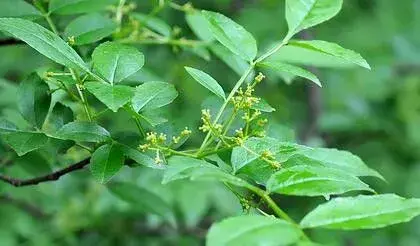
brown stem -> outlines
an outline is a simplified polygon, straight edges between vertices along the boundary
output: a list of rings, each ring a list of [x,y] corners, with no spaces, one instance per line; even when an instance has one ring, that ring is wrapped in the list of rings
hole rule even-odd
[[[16,187],[18,187],[36,185],[40,183],[54,181],[58,180],[60,177],[72,172],[78,170],[82,169],[90,163],[90,158],[88,158],[76,163],[71,165],[65,168],[49,174],[42,176],[29,179],[18,179],[10,177],[0,174],[0,180],[4,182],[8,183]]]

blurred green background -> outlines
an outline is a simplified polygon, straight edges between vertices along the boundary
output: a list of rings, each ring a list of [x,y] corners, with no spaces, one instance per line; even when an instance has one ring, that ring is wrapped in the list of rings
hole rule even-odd
[[[346,0],[341,13],[333,19],[301,34],[300,38],[327,40],[361,53],[371,65],[371,71],[336,62],[330,58],[286,48],[273,58],[303,64],[316,73],[323,83],[323,88],[317,88],[307,81],[295,79],[291,82],[278,74],[266,73],[267,77],[256,92],[277,110],[271,117],[270,134],[314,146],[324,146],[348,150],[358,155],[371,167],[377,170],[387,179],[388,183],[368,180],[379,193],[395,193],[407,197],[420,197],[420,0]],[[15,188],[0,183],[0,245],[203,245],[205,234],[212,222],[242,212],[241,206],[234,196],[222,186],[215,183],[193,183],[183,181],[164,186],[160,184],[160,172],[152,169],[126,167],[115,179],[135,182],[157,194],[175,210],[180,225],[176,229],[137,207],[129,206],[110,194],[105,187],[94,182],[87,171],[80,171],[64,177],[56,182],[43,184],[35,187]],[[137,46],[146,56],[145,68],[128,82],[134,84],[151,80],[162,80],[174,83],[181,96],[164,112],[170,120],[157,128],[170,134],[188,126],[194,131],[195,137],[187,143],[191,146],[201,142],[202,136],[197,129],[200,118],[200,108],[212,103],[208,92],[203,89],[186,74],[184,66],[193,66],[209,72],[227,89],[231,89],[239,75],[215,56],[208,61],[189,51],[167,46]],[[285,36],[287,28],[284,16],[284,2],[276,0],[192,0],[194,7],[220,12],[236,20],[255,36],[261,47],[268,47]],[[33,70],[53,65],[50,61],[26,45],[1,45],[0,50],[0,115],[24,127],[25,123],[16,109],[16,85]],[[392,245],[411,246],[420,245],[420,217],[409,223],[371,231],[344,232],[329,230],[312,230],[308,233],[315,241],[331,245]],[[42,152],[35,152],[22,157],[12,164],[7,162],[15,154],[2,144],[0,148],[0,171],[15,177],[33,177],[65,165],[65,161]],[[101,120],[115,134],[126,142],[135,135],[135,127],[122,112],[115,115],[109,114]],[[278,196],[282,207],[298,220],[323,200]],[[180,27],[182,36],[194,38],[182,13],[168,8],[161,11],[158,16],[172,26]],[[137,0],[137,11],[147,14],[158,1]],[[68,20],[54,17],[62,31]],[[87,46],[81,50],[88,53],[92,50]]]

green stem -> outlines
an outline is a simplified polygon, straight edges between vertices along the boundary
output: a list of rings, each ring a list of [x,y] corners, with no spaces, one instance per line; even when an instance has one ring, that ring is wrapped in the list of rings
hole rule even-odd
[[[236,146],[231,146],[229,147],[221,148],[216,150],[212,150],[205,152],[204,151],[200,154],[197,154],[196,157],[200,159],[210,155],[216,154],[224,151],[232,149],[232,148]]]
[[[58,34],[58,31],[55,25],[52,21],[49,15],[45,15],[45,19],[46,19],[49,25],[54,33]]]
[[[235,119],[237,114],[237,112],[238,111],[234,110],[231,116],[227,122],[227,123],[224,127],[225,130],[224,131],[223,130],[222,137],[225,137],[230,128],[230,127]],[[223,142],[220,142],[216,145],[215,150],[217,150],[219,148],[222,143]]]
[[[139,117],[141,116],[132,108],[134,107],[128,105],[123,108],[132,116],[132,117],[135,122],[136,125],[138,129],[140,134],[143,138],[146,137],[146,133],[143,127],[142,126]]]
[[[97,119],[101,117],[101,116],[111,110],[108,108],[101,111],[102,112],[97,113],[92,117],[95,119]]]
[[[123,8],[125,4],[126,0],[120,0],[119,3],[119,4],[116,11],[116,20],[118,25],[119,31],[121,28],[122,21],[123,15]]]
[[[154,150],[160,150],[168,152],[175,155],[184,156],[186,157],[197,158],[197,156],[193,154],[189,154],[184,152],[177,151],[169,148],[163,147],[158,146],[160,147]],[[153,149],[155,148],[150,148]]]
[[[246,121],[245,130],[245,137],[247,137],[249,132],[250,124],[250,119],[249,121],[250,117],[250,112],[251,112],[249,108],[247,111],[248,117]]]
[[[88,119],[90,121],[92,121],[92,118],[89,106],[87,100],[84,95],[82,90],[80,87],[79,82],[80,82],[76,72],[72,69],[69,68],[70,70],[71,75],[76,82],[77,82],[76,87],[83,105],[85,111]],[[48,23],[51,29],[55,34],[59,35],[58,31],[54,23],[47,12],[43,9],[40,10],[44,13],[44,17]],[[93,74],[89,71],[88,72],[89,74]]]
[[[281,218],[293,224],[296,224],[296,222],[292,219],[278,206],[277,205],[265,191],[257,187],[252,185],[248,185],[246,188],[253,192],[257,195],[261,197],[263,200],[267,202],[267,204],[279,218]]]
[[[139,117],[133,116],[133,118],[138,129],[140,134],[143,138],[146,136],[146,133],[144,129],[141,124],[140,120],[137,118]]]
[[[278,51],[284,46],[287,45],[287,40],[285,40],[287,39],[283,40],[280,44],[276,46],[272,49],[266,53],[264,54],[259,58],[255,61],[255,63],[259,63],[268,58]]]
[[[76,147],[77,146],[88,151],[88,152],[93,153],[94,151],[94,150],[88,147],[78,143],[76,143]]]
[[[85,96],[79,84],[76,84],[76,87],[78,92],[83,106],[86,114],[89,121],[92,122],[92,118],[88,103],[86,98],[85,97]]]
[[[100,82],[108,84],[108,82],[107,82],[102,78],[89,70],[85,70],[85,72],[86,72],[95,79]],[[114,83],[109,83],[112,84]]]
[[[173,9],[184,12],[186,11],[186,8],[183,6],[175,3],[171,1],[169,2],[169,6]]]
[[[221,117],[223,113],[230,101],[236,93],[246,79],[252,71],[256,64],[252,63],[242,76],[235,85],[224,103],[221,107],[215,119],[213,124],[217,124]],[[211,132],[209,132],[206,136],[200,148],[199,152],[201,152],[206,146],[207,142],[209,139],[211,135]]]
[[[302,235],[305,240],[310,241],[308,237],[307,236],[296,222],[274,202],[267,192],[257,187],[250,184],[245,187],[246,188],[253,192],[257,195],[261,197],[273,211],[276,215],[276,216],[285,220],[292,224],[302,232]]]
[[[90,110],[89,105],[81,87],[80,81],[76,71],[70,68],[71,69],[69,69],[71,73],[73,78],[76,82],[76,86],[80,99],[86,114],[89,121],[92,122],[92,116]]]

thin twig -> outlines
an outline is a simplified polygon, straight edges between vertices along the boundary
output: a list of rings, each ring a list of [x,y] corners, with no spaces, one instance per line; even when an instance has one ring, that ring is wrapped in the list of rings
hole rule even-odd
[[[40,183],[54,181],[55,181],[61,178],[60,177],[72,172],[82,169],[90,163],[90,158],[88,158],[81,161],[71,165],[65,168],[49,174],[42,176],[34,178],[28,179],[18,179],[10,177],[0,174],[0,180],[10,184],[16,187],[18,187],[36,185]]]

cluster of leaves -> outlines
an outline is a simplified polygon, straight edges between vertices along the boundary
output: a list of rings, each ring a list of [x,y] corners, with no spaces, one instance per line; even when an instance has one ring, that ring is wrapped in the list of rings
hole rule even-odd
[[[284,39],[265,52],[259,52],[255,38],[239,24],[219,13],[194,9],[190,4],[181,6],[165,0],[159,7],[169,5],[186,13],[186,21],[200,40],[182,39],[165,23],[153,16],[132,12],[133,6],[122,1],[73,1],[51,0],[47,7],[43,1],[35,1],[35,7],[23,1],[4,1],[6,7],[21,5],[18,12],[9,11],[12,17],[0,18],[0,30],[24,42],[62,67],[39,69],[22,82],[17,92],[20,113],[29,125],[22,128],[3,118],[0,123],[1,139],[20,156],[48,147],[51,151],[64,157],[76,151],[83,161],[87,158],[93,178],[101,183],[108,183],[125,164],[134,167],[140,165],[163,170],[163,184],[182,179],[196,181],[218,181],[229,187],[241,202],[248,214],[227,219],[213,225],[207,236],[207,245],[286,245],[311,242],[302,230],[317,227],[348,230],[378,228],[407,221],[420,214],[420,200],[403,198],[392,194],[348,196],[330,200],[330,196],[355,191],[376,192],[359,178],[370,176],[384,179],[379,173],[365,165],[358,157],[348,152],[334,149],[313,148],[272,138],[265,133],[266,115],[275,109],[253,93],[266,76],[255,72],[270,70],[287,77],[303,77],[321,86],[319,79],[312,73],[298,66],[272,59],[274,54],[287,46],[324,54],[370,69],[367,62],[358,54],[333,43],[316,40],[292,40],[297,33],[326,21],[335,16],[341,10],[342,0],[286,0],[286,18],[289,30]],[[166,121],[159,113],[159,109],[172,103],[179,95],[173,84],[160,81],[148,81],[134,88],[123,82],[141,70],[146,60],[143,54],[128,43],[143,43],[166,44],[185,48],[202,57],[207,57],[211,51],[240,74],[240,78],[227,96],[222,86],[208,74],[196,68],[186,67],[186,71],[196,81],[218,97],[216,109],[202,109],[202,124],[198,129],[207,134],[197,149],[187,149],[183,147],[192,133],[188,128],[170,138],[157,130],[159,125]],[[108,186],[111,192],[126,202],[141,205],[149,211],[162,217],[175,227],[177,221],[160,198],[130,183],[111,181]],[[322,196],[329,200],[309,213],[297,224],[269,196],[275,193],[296,196]],[[138,145],[127,144],[123,139],[117,138],[99,123],[100,116],[108,111],[125,111],[133,119],[138,129]],[[61,34],[50,18],[51,14],[62,15],[85,14],[71,21]],[[96,46],[86,62],[79,55],[87,44]],[[107,107],[102,112],[90,105],[88,96],[92,96]],[[114,20],[98,12],[113,4]],[[2,180],[18,186],[23,183],[34,184],[41,182],[20,182],[2,175]],[[52,31],[31,21],[41,17],[45,18]],[[59,178],[46,175],[44,182]],[[271,211],[264,211],[260,203],[265,203]],[[254,202],[250,193],[258,196],[258,203]],[[103,39],[111,40],[97,45]]]

